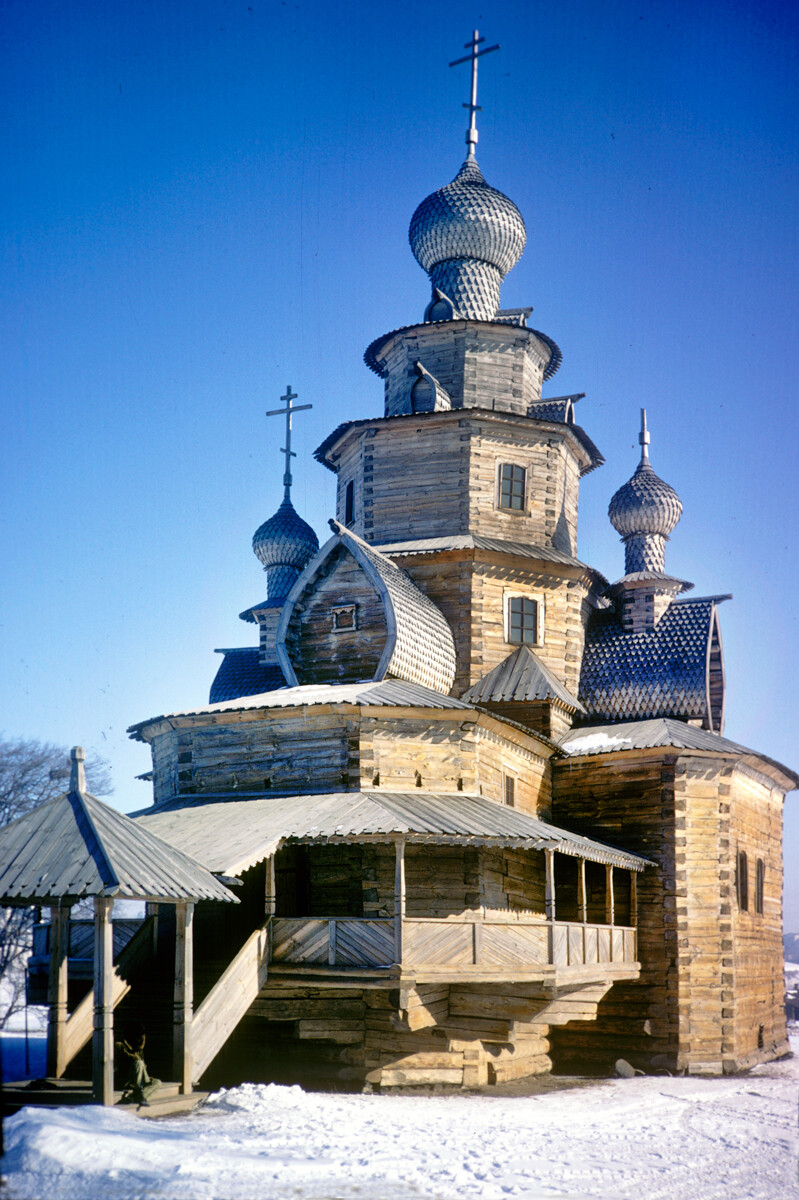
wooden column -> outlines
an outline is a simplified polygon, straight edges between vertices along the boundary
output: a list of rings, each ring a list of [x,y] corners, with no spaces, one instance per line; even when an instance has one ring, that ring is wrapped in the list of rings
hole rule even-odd
[[[637,873],[631,870],[630,875],[630,923],[633,928],[637,928],[638,918],[638,894]]]
[[[68,985],[68,952],[70,907],[51,907],[48,991],[49,1016],[47,1038],[46,1075],[52,1078],[61,1078],[65,1069],[65,1028],[68,1015],[67,1005]]]
[[[189,1094],[193,1089],[193,1057],[191,1040],[193,1012],[193,927],[194,903],[183,901],[176,904],[176,922],[173,1024],[173,1049],[174,1059],[173,1068],[182,1093]]]
[[[613,927],[615,915],[613,872],[613,866],[608,864],[606,868],[605,915],[607,924]]]
[[[275,855],[269,855],[265,861],[265,906],[264,911],[267,918],[275,915],[276,903]]]
[[[402,963],[402,923],[405,917],[406,905],[405,866],[405,838],[399,838],[395,844],[395,885],[394,889],[395,903],[395,957],[397,965]]]
[[[579,919],[584,925],[587,921],[587,900],[586,877],[586,864],[584,859],[579,859],[578,884],[578,897]]]
[[[545,868],[546,872],[545,885],[545,902],[547,920],[554,921],[556,917],[555,881],[554,876],[554,851],[550,850],[545,850]]]
[[[113,1006],[112,1001],[113,959],[113,932],[111,918],[114,899],[96,895],[94,903],[95,919],[94,972],[94,1019],[92,1053],[92,1069],[93,1097],[96,1103],[111,1106],[114,1102]]]

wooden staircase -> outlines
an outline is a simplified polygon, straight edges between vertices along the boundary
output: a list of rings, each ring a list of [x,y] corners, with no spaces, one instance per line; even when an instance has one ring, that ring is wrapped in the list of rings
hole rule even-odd
[[[267,979],[269,959],[270,922],[252,933],[200,1004],[193,1016],[191,1040],[192,1080],[199,1080],[255,1000]]]

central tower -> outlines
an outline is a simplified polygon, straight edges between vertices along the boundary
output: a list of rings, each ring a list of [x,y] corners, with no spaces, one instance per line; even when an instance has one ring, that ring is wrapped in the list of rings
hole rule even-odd
[[[466,59],[473,65],[467,157],[451,182],[429,194],[415,209],[409,228],[410,249],[430,280],[430,294],[421,321],[376,338],[365,352],[365,363],[385,381],[384,418],[340,425],[316,451],[317,459],[338,475],[337,520],[402,565],[445,615],[453,630],[458,661],[453,692],[461,696],[524,646],[536,683],[535,721],[542,732],[559,733],[579,710],[577,695],[586,621],[597,591],[607,583],[576,558],[579,479],[604,460],[574,418],[575,395],[542,399],[542,388],[561,365],[561,351],[549,336],[527,325],[532,308],[501,309],[500,283],[524,252],[526,223],[514,201],[485,181],[476,157],[477,58],[499,47],[477,50],[482,41],[475,30]],[[528,688],[507,703],[530,699]]]

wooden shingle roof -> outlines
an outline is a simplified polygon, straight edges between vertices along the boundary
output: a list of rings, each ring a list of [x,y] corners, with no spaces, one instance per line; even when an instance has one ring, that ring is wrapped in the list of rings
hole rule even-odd
[[[222,649],[216,651],[224,656],[210,689],[209,700],[210,704],[246,696],[269,692],[284,686],[284,676],[278,664],[262,664],[258,647]]]
[[[59,900],[95,896],[172,901],[210,899],[236,902],[236,898],[205,867],[152,832],[84,791],[70,791],[42,804],[4,828],[0,852],[0,903],[46,904]]]
[[[720,724],[712,712],[708,666],[711,640],[719,638],[716,611],[717,597],[673,602],[653,630],[638,633],[626,632],[613,609],[593,613],[588,625],[580,679],[579,698],[591,718],[602,721],[640,720],[657,717],[671,717],[680,720],[701,720],[713,726]]]

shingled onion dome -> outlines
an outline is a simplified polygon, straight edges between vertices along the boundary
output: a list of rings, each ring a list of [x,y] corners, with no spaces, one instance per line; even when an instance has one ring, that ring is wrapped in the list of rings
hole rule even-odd
[[[298,515],[291,502],[290,497],[286,496],[275,514],[259,527],[253,537],[253,551],[267,572],[268,604],[276,606],[282,604],[299,575],[319,549],[318,539],[312,528]]]
[[[486,183],[475,159],[470,156],[465,161],[453,181],[429,195],[416,209],[410,222],[409,241],[415,258],[430,277],[434,296],[439,292],[451,301],[454,310],[447,316],[491,321],[498,312],[501,280],[520,258],[526,242],[525,223],[516,205],[506,196]]]
[[[682,512],[682,504],[675,490],[656,475],[649,462],[648,449],[650,438],[646,425],[646,411],[641,409],[642,425],[639,441],[642,447],[641,460],[632,478],[615,493],[610,502],[608,513],[612,524],[622,537],[625,547],[625,573],[646,572],[665,574],[665,543],[678,522]]]

